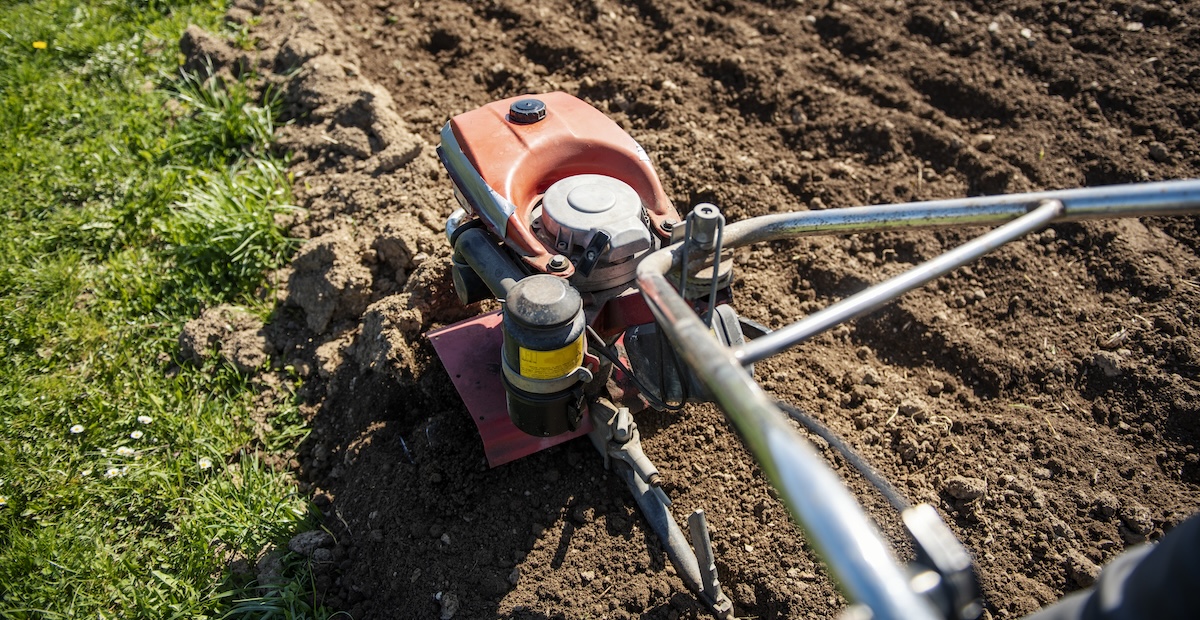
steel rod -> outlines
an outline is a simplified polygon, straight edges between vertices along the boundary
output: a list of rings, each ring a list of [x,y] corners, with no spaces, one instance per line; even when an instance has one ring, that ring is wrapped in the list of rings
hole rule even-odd
[[[815,336],[843,322],[875,310],[898,297],[983,256],[994,251],[1005,244],[1044,227],[1064,212],[1064,206],[1059,200],[1049,200],[1044,202],[1034,210],[967,243],[800,320],[747,343],[734,351],[734,355],[744,365],[759,361]]]
[[[1200,179],[1152,183],[1117,185],[1088,188],[834,209],[776,214],[753,218],[727,225],[725,245],[732,248],[763,241],[819,234],[844,234],[860,232],[877,232],[889,229],[1000,224],[1025,214],[1030,206],[1048,200],[1063,202],[1062,221],[1134,216],[1177,215],[1195,212],[1200,205]]]
[[[914,593],[893,553],[850,492],[809,443],[791,428],[783,414],[726,346],[721,345],[664,276],[682,261],[680,243],[648,255],[639,265],[637,282],[656,319],[686,363],[706,387],[738,431],[790,512],[798,521],[852,601],[868,606],[876,620],[899,618],[935,618],[940,616],[928,600]],[[1200,179],[903,204],[803,212],[759,217],[727,226],[725,247],[733,248],[763,241],[818,234],[866,232],[904,228],[1000,224],[1026,215],[1034,204],[1057,200],[1062,205],[1038,208],[1036,214],[1001,235],[1053,221],[1067,221],[1109,217],[1175,215],[1200,211]],[[911,285],[925,276],[919,270],[906,285]]]
[[[813,447],[794,430],[777,407],[725,346],[720,344],[686,302],[672,288],[663,275],[652,268],[639,268],[638,284],[661,325],[687,364],[707,387],[736,428],[787,507],[803,527],[851,599],[869,605],[877,620],[910,619],[932,619],[939,616],[929,602],[913,592],[902,569],[881,535],[852,495]]]
[[[722,593],[706,518],[703,510],[695,510],[689,517],[688,522],[691,541],[694,548],[699,567],[704,593],[711,600],[715,601],[720,600]]]

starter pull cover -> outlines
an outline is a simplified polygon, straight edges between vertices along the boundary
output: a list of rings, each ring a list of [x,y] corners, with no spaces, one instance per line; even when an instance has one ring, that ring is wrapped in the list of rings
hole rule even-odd
[[[622,263],[652,248],[653,242],[651,231],[646,226],[644,208],[639,196],[630,185],[613,177],[595,174],[582,174],[565,178],[551,185],[542,198],[542,224],[548,241],[554,244],[557,251],[574,259],[578,267],[586,267],[581,274],[586,281],[591,275],[593,268]],[[621,269],[619,275],[603,269],[603,285],[612,286],[612,277],[631,279],[634,271],[630,269]],[[574,281],[583,290],[591,290],[586,282]],[[605,247],[596,247],[606,238]]]

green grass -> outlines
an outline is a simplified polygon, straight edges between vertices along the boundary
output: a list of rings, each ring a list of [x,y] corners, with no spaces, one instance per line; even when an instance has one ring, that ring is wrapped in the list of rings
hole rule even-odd
[[[179,75],[178,37],[188,22],[219,30],[223,1],[0,0],[0,210],[0,618],[162,618],[326,616],[325,610],[310,606],[304,561],[286,558],[288,581],[264,591],[227,567],[236,559],[254,560],[267,544],[279,544],[316,523],[287,473],[274,471],[259,460],[255,451],[293,448],[307,431],[287,391],[277,399],[276,433],[257,445],[249,425],[256,387],[218,360],[175,369],[176,339],[183,324],[205,307],[224,302],[240,303],[263,316],[272,311],[261,292],[264,272],[283,263],[295,246],[275,225],[275,215],[291,210],[285,165],[267,149],[274,127],[273,101],[260,101],[248,86]]]

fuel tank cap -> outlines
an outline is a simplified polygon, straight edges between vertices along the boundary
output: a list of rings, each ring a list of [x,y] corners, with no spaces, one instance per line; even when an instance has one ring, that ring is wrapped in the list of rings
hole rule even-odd
[[[545,103],[538,99],[531,98],[519,100],[510,105],[509,115],[510,121],[520,124],[530,124],[535,123],[545,118],[547,109]]]

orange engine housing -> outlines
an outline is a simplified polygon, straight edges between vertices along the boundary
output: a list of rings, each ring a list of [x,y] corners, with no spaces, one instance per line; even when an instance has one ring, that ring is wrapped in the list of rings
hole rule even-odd
[[[643,148],[628,134],[599,110],[567,93],[555,92],[504,99],[453,117],[442,131],[443,143],[438,152],[472,211],[486,220],[507,245],[538,271],[547,272],[549,260],[558,252],[541,241],[533,230],[532,214],[546,190],[557,181],[574,175],[595,174],[616,178],[634,189],[642,202],[650,230],[662,240],[670,239],[670,227],[680,220]],[[545,116],[535,122],[517,122],[509,114],[512,103],[533,98],[545,103]],[[470,192],[462,191],[465,179],[459,177],[476,174],[493,194],[491,200],[474,200]],[[464,170],[447,149],[458,149],[474,170]],[[571,266],[556,275],[571,276]],[[477,204],[488,201],[500,207]]]

